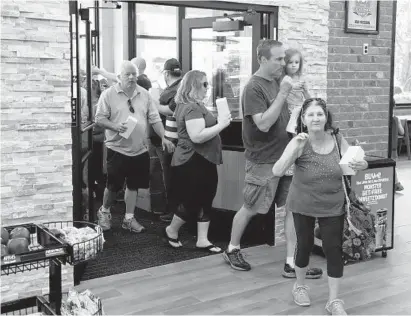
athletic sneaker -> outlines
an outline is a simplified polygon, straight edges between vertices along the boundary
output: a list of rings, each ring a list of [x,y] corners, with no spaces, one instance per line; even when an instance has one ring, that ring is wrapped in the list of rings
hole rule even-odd
[[[318,268],[309,268],[306,273],[306,278],[309,279],[317,279],[321,277],[323,273],[322,269]],[[282,276],[286,278],[296,278],[295,269],[290,267],[290,265],[286,263],[284,266],[284,270],[282,272]]]
[[[340,299],[336,299],[326,303],[325,310],[331,315],[347,315],[347,313],[345,311],[343,306],[344,302]]]
[[[143,226],[139,223],[137,221],[133,216],[132,218],[127,220],[127,219],[124,218],[122,225],[122,228],[128,230],[132,232],[141,233],[145,231],[146,230],[144,226]]]
[[[103,206],[101,206],[98,211],[97,215],[98,219],[98,224],[102,229],[104,231],[111,229],[111,213],[109,212],[103,212],[102,207]]]
[[[308,293],[309,287],[305,285],[297,285],[297,283],[295,283],[293,287],[292,292],[293,298],[295,303],[300,306],[310,306],[310,299]]]
[[[229,252],[227,250],[222,253],[223,257],[226,262],[231,265],[232,268],[236,270],[243,271],[247,271],[251,270],[251,268],[250,264],[245,261],[241,253],[240,249],[234,249],[233,251]]]

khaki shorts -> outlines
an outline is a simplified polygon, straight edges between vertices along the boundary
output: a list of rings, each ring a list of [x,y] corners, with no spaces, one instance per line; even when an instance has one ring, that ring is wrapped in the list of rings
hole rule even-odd
[[[260,214],[266,214],[274,203],[279,207],[285,206],[287,197],[292,178],[292,176],[274,177],[272,171],[273,164],[256,164],[247,160],[246,159],[245,170],[245,180],[243,193],[244,199],[244,206],[251,211]]]

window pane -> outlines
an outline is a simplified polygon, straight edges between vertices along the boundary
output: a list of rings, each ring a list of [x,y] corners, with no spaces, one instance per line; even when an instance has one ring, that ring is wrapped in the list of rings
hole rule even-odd
[[[411,102],[411,22],[410,24],[411,16],[411,1],[398,1],[397,4],[396,29],[395,48],[395,60],[394,91],[394,98],[397,104],[405,103],[410,104]]]
[[[156,5],[142,4],[136,4],[137,35],[165,36],[176,37],[177,35],[177,7],[169,6]]]
[[[178,58],[177,53],[177,44],[176,40],[167,40],[147,39],[143,39],[137,38],[137,56],[141,57],[145,59],[147,64],[147,67],[145,72],[149,78],[152,82],[154,88],[158,83],[161,88],[165,88],[165,84],[162,73],[163,67],[166,60],[170,58]]]
[[[214,32],[211,28],[197,29],[192,29],[192,69],[197,69],[206,72],[210,87],[208,91],[207,106],[210,110],[215,111],[215,99],[218,97],[226,97],[233,118],[242,118],[240,106],[240,94],[248,80],[252,74],[252,26],[246,26],[243,31],[233,32]]]
[[[220,16],[224,16],[224,13],[228,14],[228,15],[237,13],[237,14],[241,11],[234,11],[214,10],[210,9],[192,8],[186,8],[186,13],[185,17],[188,18],[194,18],[209,17]]]

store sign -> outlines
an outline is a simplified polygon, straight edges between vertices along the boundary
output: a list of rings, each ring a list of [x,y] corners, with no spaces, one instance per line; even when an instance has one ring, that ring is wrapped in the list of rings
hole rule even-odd
[[[4,256],[2,260],[2,264],[9,264],[17,262],[16,256],[14,255],[6,255],[8,256]]]
[[[346,2],[345,27],[345,31],[349,33],[365,33],[378,34],[378,25],[379,5],[379,1],[373,0],[350,0]]]
[[[351,183],[352,188],[357,195],[359,200],[369,207],[375,219],[376,237],[376,250],[388,248],[392,248],[392,236],[393,214],[393,204],[394,194],[393,190],[394,172],[394,167],[384,167],[380,168],[376,168],[360,171],[354,176],[352,176]]]

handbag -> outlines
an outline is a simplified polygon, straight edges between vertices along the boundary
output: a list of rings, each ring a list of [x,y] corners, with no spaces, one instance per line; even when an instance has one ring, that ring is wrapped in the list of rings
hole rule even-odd
[[[375,230],[375,220],[370,208],[368,207],[359,200],[356,194],[351,188],[350,183],[346,176],[342,175],[342,181],[345,199],[345,214],[343,236],[343,249],[344,259],[346,262],[353,261],[365,260],[370,258],[376,247],[375,240],[376,235]],[[341,150],[335,135],[333,136],[341,159]]]
[[[178,141],[177,122],[175,117],[174,114],[172,116],[168,116],[166,117],[165,126],[165,130],[164,137],[168,140],[172,142],[173,142],[174,145],[176,145]]]

